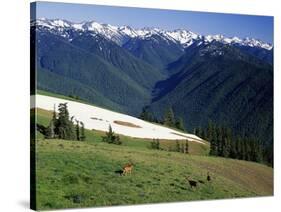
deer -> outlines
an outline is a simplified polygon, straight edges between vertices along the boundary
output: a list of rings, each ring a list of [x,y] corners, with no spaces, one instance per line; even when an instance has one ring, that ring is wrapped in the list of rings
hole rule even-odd
[[[132,173],[133,165],[132,163],[128,163],[123,166],[123,171],[122,175],[131,174]]]
[[[190,179],[189,176],[186,178],[192,190],[193,187],[197,187],[197,181],[193,180]]]
[[[211,175],[210,177],[209,172],[207,172],[207,180],[208,182],[211,181]]]

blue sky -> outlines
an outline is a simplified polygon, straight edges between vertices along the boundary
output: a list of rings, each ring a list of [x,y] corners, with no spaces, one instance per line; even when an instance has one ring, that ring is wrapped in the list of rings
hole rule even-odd
[[[94,20],[101,23],[106,23],[119,26],[124,25],[128,25],[135,28],[150,27],[156,27],[171,30],[181,28],[189,30],[203,35],[212,34],[222,34],[227,36],[250,37],[257,38],[267,42],[273,43],[273,17],[269,16],[237,15],[217,13],[196,12],[186,11],[165,10],[122,7],[116,7],[82,4],[59,3],[43,2],[37,2],[37,17],[39,18],[43,17],[52,19],[57,18],[65,19],[70,21],[77,22]]]

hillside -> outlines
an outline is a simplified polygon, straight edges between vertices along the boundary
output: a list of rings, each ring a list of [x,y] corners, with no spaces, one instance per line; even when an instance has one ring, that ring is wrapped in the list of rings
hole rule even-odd
[[[100,206],[137,204],[195,200],[264,196],[273,195],[273,169],[263,165],[250,162],[205,156],[209,149],[204,149],[202,145],[191,141],[191,153],[187,155],[182,153],[154,150],[150,149],[150,140],[138,139],[122,136],[123,145],[114,145],[101,142],[102,132],[86,130],[87,137],[85,142],[58,140],[45,140],[38,132],[36,142],[37,148],[37,158],[36,162],[37,172],[36,178],[37,182],[37,209],[71,208]],[[43,110],[37,110],[37,122],[46,126],[51,118],[51,112]],[[123,176],[119,174],[122,166],[130,161],[135,165],[131,175]],[[205,184],[200,184],[195,188],[190,188],[186,179],[187,175],[196,180],[202,180]],[[210,171],[211,181],[206,181],[206,173]]]
[[[136,114],[140,112],[143,105],[149,103],[150,99],[150,90],[156,82],[162,78],[160,72],[149,70],[153,68],[146,64],[144,64],[132,55],[130,64],[129,55],[127,55],[119,49],[114,56],[115,62],[106,61],[101,55],[95,54],[80,47],[67,42],[62,38],[56,35],[49,33],[37,33],[36,40],[37,50],[37,64],[38,62],[37,72],[38,88],[53,92],[61,93],[65,95],[78,95],[82,98],[111,108],[117,105],[117,109],[121,108],[120,111],[132,114]],[[148,80],[144,77],[149,75]],[[65,82],[62,87],[61,81]],[[120,65],[114,64],[118,62]],[[129,99],[132,101],[125,101]],[[47,78],[48,80],[43,80]]]
[[[86,129],[93,129],[103,131],[108,131],[109,125],[112,127],[115,132],[119,134],[137,138],[160,139],[169,139],[173,140],[182,139],[188,139],[188,140],[200,143],[205,144],[205,141],[198,137],[194,135],[183,132],[152,123],[144,121],[140,119],[127,115],[119,113],[102,108],[92,105],[87,104],[64,98],[53,97],[49,96],[41,95],[38,94],[35,96],[36,100],[36,107],[45,110],[52,111],[55,104],[56,108],[60,103],[67,103],[68,108],[70,116],[73,116],[84,123]]]
[[[36,68],[38,89],[69,96],[77,96],[81,99],[101,107],[138,117],[144,107],[149,107],[159,120],[163,119],[164,111],[171,106],[177,118],[183,118],[187,128],[190,132],[196,127],[205,127],[210,119],[217,124],[229,127],[236,133],[257,137],[261,142],[272,144],[273,102],[273,45],[253,38],[226,37],[222,35],[201,35],[185,29],[165,30],[157,28],[149,28],[135,29],[129,26],[114,26],[93,21],[74,23],[66,20],[52,19],[39,19],[31,21],[31,38],[37,50],[36,58],[37,64]],[[216,53],[215,47],[219,49]]]
[[[123,48],[119,46],[115,43],[111,41],[106,39],[99,35],[94,36],[86,34],[87,35],[81,35],[76,37],[72,39],[71,44],[80,48],[92,54],[97,55],[101,57],[116,68],[122,73],[127,75],[145,90],[151,91],[156,82],[164,78],[164,77],[161,71],[136,57],[135,57]]]
[[[179,117],[184,117],[187,128],[191,130],[195,127],[202,126],[206,126],[209,120],[222,125],[230,127],[238,134],[242,135],[245,134],[261,139],[263,142],[272,143],[273,139],[273,68],[270,64],[264,62],[250,55],[244,53],[238,48],[224,45],[218,42],[214,42],[207,44],[195,44],[189,48],[181,58],[169,66],[170,77],[163,81],[158,82],[155,87],[153,100],[150,109],[160,118],[168,105],[172,108]]]
[[[182,55],[184,51],[182,46],[179,44],[168,40],[158,35],[151,35],[153,36],[143,39],[133,38],[131,39],[122,46],[137,57],[158,68],[161,69],[165,70],[166,66],[170,63],[178,59]]]

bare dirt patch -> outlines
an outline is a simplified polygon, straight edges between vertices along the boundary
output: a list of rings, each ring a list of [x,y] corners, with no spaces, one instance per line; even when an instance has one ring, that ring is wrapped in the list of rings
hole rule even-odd
[[[137,128],[141,128],[141,126],[133,124],[133,123],[121,121],[115,120],[114,123],[120,125],[130,127]]]
[[[94,117],[91,117],[91,119],[101,121],[103,121],[103,119]]]

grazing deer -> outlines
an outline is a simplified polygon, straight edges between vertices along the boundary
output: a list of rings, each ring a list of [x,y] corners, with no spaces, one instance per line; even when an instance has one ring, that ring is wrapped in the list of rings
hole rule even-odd
[[[193,187],[197,187],[197,181],[191,180],[189,177],[189,176],[186,178],[192,190]]]
[[[210,177],[209,172],[207,172],[207,181],[211,181],[211,175]]]
[[[129,164],[125,164],[123,167],[123,171],[122,175],[131,174],[133,168],[133,164],[131,163],[127,163]]]

